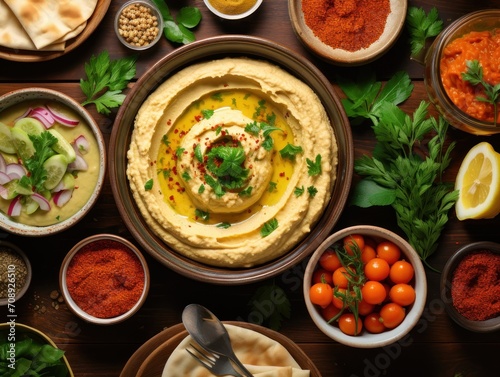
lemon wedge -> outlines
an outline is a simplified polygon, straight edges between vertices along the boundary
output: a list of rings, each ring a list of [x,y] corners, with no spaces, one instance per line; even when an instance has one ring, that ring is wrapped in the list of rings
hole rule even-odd
[[[461,164],[455,182],[455,189],[459,191],[459,197],[455,206],[457,218],[460,220],[469,219],[481,219],[492,218],[500,213],[500,156],[488,142],[480,142],[469,150]]]

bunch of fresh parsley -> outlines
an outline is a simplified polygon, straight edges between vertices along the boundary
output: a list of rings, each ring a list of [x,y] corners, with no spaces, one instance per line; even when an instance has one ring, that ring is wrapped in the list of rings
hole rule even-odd
[[[419,254],[423,262],[428,266],[427,259],[437,248],[439,238],[448,220],[448,212],[458,198],[458,192],[453,190],[453,186],[442,181],[442,175],[450,162],[450,154],[454,147],[454,143],[450,143],[446,149],[445,140],[448,125],[441,116],[438,120],[428,116],[428,103],[422,101],[412,117],[396,106],[412,93],[412,86],[407,74],[398,73],[383,86],[371,76],[362,84],[344,78],[340,85],[347,97],[343,102],[348,116],[354,119],[361,117],[371,120],[377,143],[371,157],[365,155],[355,161],[355,172],[364,177],[356,186],[351,196],[351,204],[362,207],[390,205],[395,211],[398,225],[405,233],[409,242]],[[366,91],[362,88],[379,88]]]
[[[81,89],[86,96],[86,100],[82,103],[82,107],[94,103],[98,112],[107,115],[111,113],[111,109],[118,107],[123,103],[125,96],[122,92],[134,77],[136,73],[136,56],[126,57],[115,60],[111,60],[108,51],[103,51],[97,57],[92,55],[88,63],[85,63],[85,67],[86,79],[80,79],[80,85]]]

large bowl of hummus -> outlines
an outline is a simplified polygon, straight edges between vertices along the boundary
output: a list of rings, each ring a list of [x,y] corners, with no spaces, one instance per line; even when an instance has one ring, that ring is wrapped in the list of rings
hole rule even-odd
[[[136,83],[117,114],[109,145],[109,170],[112,189],[119,210],[129,230],[143,248],[161,262],[181,274],[202,281],[221,284],[244,284],[274,276],[298,263],[307,256],[327,237],[340,216],[346,202],[352,178],[353,148],[348,120],[331,84],[314,65],[283,46],[261,38],[233,35],[201,40],[174,50],[148,70]]]

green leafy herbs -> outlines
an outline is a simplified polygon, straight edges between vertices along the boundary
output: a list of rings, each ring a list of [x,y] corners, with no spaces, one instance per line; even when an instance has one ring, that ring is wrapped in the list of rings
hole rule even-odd
[[[86,106],[93,103],[95,105],[98,112],[107,115],[111,113],[111,109],[119,107],[124,102],[125,96],[122,92],[134,77],[136,73],[136,56],[130,57],[126,57],[115,60],[111,60],[108,51],[103,51],[97,57],[93,55],[85,65],[86,79],[81,79],[80,84],[81,90],[86,96],[86,100],[82,102],[82,106]]]
[[[160,11],[162,17],[164,22],[164,28],[163,33],[168,40],[175,43],[187,44],[196,40],[195,36],[191,29],[195,28],[200,23],[202,16],[200,10],[196,7],[180,7],[176,20],[172,15],[169,8],[164,0],[153,0],[153,1]]]
[[[453,190],[453,185],[442,181],[443,172],[449,166],[451,153],[455,144],[451,143],[446,147],[446,135],[448,124],[441,118],[428,117],[428,103],[422,101],[412,116],[407,114],[393,102],[382,100],[377,103],[377,116],[371,117],[377,143],[371,157],[365,155],[355,161],[355,172],[364,177],[354,188],[350,200],[351,204],[361,207],[380,206],[391,206],[395,211],[398,226],[404,231],[410,244],[415,248],[424,263],[428,266],[427,259],[437,248],[439,238],[448,220],[448,212],[457,200],[458,192]],[[399,90],[411,93],[409,82]]]
[[[207,168],[217,179],[222,188],[231,190],[240,189],[246,181],[250,170],[244,168],[243,166],[246,156],[244,149],[241,147],[236,147],[220,146],[211,149],[207,154]]]
[[[287,143],[287,145],[279,151],[282,158],[287,158],[291,160],[295,160],[295,156],[303,152],[303,150],[301,146],[296,146],[289,143]]]
[[[273,282],[272,284],[267,284],[259,287],[252,297],[248,305],[252,308],[252,313],[259,313],[262,321],[259,325],[264,325],[275,331],[279,330],[284,319],[289,319],[291,314],[291,303],[285,291]],[[266,310],[262,310],[264,306]]]
[[[314,161],[308,158],[306,158],[306,162],[308,167],[308,175],[311,176],[315,176],[320,175],[322,171],[321,164],[321,159],[322,159],[320,154],[318,154],[315,159]]]
[[[443,28],[443,22],[439,17],[437,9],[433,8],[426,14],[425,9],[414,7],[408,7],[406,22],[410,37],[411,53],[412,56],[416,56],[424,50],[427,39],[437,36]]]
[[[353,125],[361,124],[367,119],[376,124],[383,113],[382,105],[388,102],[397,105],[403,103],[411,94],[413,87],[409,75],[405,72],[398,72],[383,85],[381,81],[376,81],[375,75],[372,71],[365,69],[356,72],[356,79],[354,80],[345,75],[338,76],[336,80],[346,97],[341,100],[345,110]]]
[[[467,71],[462,73],[462,79],[467,82],[469,82],[473,87],[481,87],[484,95],[480,95],[476,96],[476,100],[488,103],[494,106],[494,122],[495,126],[497,125],[498,113],[498,103],[500,100],[500,83],[493,85],[484,80],[483,73],[483,68],[478,60],[471,60],[466,62]]]
[[[0,375],[5,377],[14,376],[42,376],[65,377],[70,374],[63,358],[65,352],[48,344],[42,343],[29,337],[23,339],[15,342],[15,351],[16,357],[14,363],[10,357],[10,353],[11,343],[7,341],[0,343]],[[7,339],[6,334],[2,334],[2,339]]]
[[[278,225],[278,220],[275,218],[272,219],[264,223],[260,231],[260,233],[263,238],[269,236],[272,232],[278,228],[279,224]]]
[[[55,154],[55,152],[52,147],[57,143],[57,139],[49,132],[42,132],[39,136],[33,135],[29,135],[35,149],[35,154],[27,160],[23,161],[26,168],[30,174],[25,177],[30,182],[22,182],[23,186],[28,187],[34,187],[36,192],[42,193],[46,191],[44,184],[47,178],[47,172],[44,166],[44,162],[50,157]]]

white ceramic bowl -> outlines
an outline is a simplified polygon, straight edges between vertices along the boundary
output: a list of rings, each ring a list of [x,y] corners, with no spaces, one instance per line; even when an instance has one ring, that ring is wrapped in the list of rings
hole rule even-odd
[[[373,348],[382,347],[396,342],[405,336],[417,323],[424,309],[427,293],[427,284],[425,271],[422,263],[416,251],[402,238],[396,234],[386,229],[368,225],[360,225],[346,228],[334,233],[321,244],[311,257],[307,265],[304,277],[303,290],[304,298],[309,314],[316,325],[325,335],[338,342],[348,346],[359,348]],[[388,240],[399,246],[402,253],[401,257],[411,263],[414,269],[414,287],[416,294],[415,302],[407,309],[405,318],[401,324],[394,328],[375,335],[364,330],[358,337],[344,334],[337,326],[328,323],[321,315],[317,306],[311,303],[309,295],[313,273],[318,267],[319,258],[328,247],[340,241],[345,237],[353,234],[360,234],[373,239],[377,242]]]
[[[380,38],[367,48],[363,48],[355,51],[349,51],[338,48],[334,48],[326,44],[314,34],[313,30],[306,24],[302,8],[302,0],[288,0],[289,14],[294,31],[299,40],[314,53],[324,60],[336,65],[343,66],[355,66],[367,64],[377,59],[388,51],[396,41],[401,33],[405,22],[407,10],[407,0],[390,0],[390,4],[391,10],[388,16],[385,28]]]
[[[155,4],[150,1],[146,0],[130,0],[123,4],[120,8],[116,14],[114,22],[114,27],[116,35],[121,43],[125,46],[133,50],[139,51],[148,49],[154,46],[161,38],[163,34],[163,28],[164,22],[159,10],[158,9]],[[157,17],[158,25],[158,33],[154,39],[149,43],[145,45],[139,46],[130,43],[120,34],[119,29],[119,24],[120,16],[125,8],[133,4],[142,5],[150,9],[152,15]]]
[[[241,13],[231,14],[222,12],[215,7],[214,7],[210,1],[211,0],[204,0],[204,2],[207,8],[215,15],[223,19],[230,20],[237,20],[242,19],[248,17],[254,13],[260,6],[262,4],[263,0],[257,0],[253,6],[249,9]]]
[[[12,303],[22,298],[28,289],[30,285],[32,277],[32,271],[31,264],[26,254],[19,247],[12,243],[7,241],[0,240],[0,249],[5,249],[10,250],[19,255],[23,260],[26,267],[27,272],[24,285],[20,289],[15,296],[15,301],[9,300],[10,297],[0,298],[0,306],[6,306],[9,302]],[[6,268],[8,272],[12,272],[17,280],[18,277],[18,273],[15,269],[9,269],[9,266],[2,266],[2,269]],[[16,280],[18,284],[20,283]]]
[[[32,87],[18,90],[7,93],[0,97],[0,114],[5,110],[13,106],[32,101],[50,101],[65,106],[79,116],[90,130],[90,134],[94,136],[98,148],[97,177],[96,184],[87,201],[69,217],[61,221],[51,225],[27,225],[19,222],[14,218],[9,216],[0,210],[0,228],[10,233],[25,236],[43,236],[55,234],[65,230],[71,227],[80,221],[91,209],[97,200],[101,192],[104,182],[106,171],[106,148],[104,138],[97,123],[86,109],[75,100],[69,96],[61,92],[45,88],[37,87]]]
[[[77,243],[67,254],[62,263],[59,274],[59,283],[62,294],[67,306],[75,315],[88,322],[100,325],[110,325],[122,322],[134,315],[141,307],[145,301],[149,292],[150,282],[150,275],[147,263],[143,255],[136,246],[126,239],[112,234],[97,234],[86,238]],[[116,316],[107,318],[102,318],[91,315],[80,308],[72,297],[68,288],[66,277],[69,266],[74,256],[87,245],[105,241],[115,242],[124,246],[138,258],[144,272],[144,285],[142,293],[136,303],[126,312]]]

